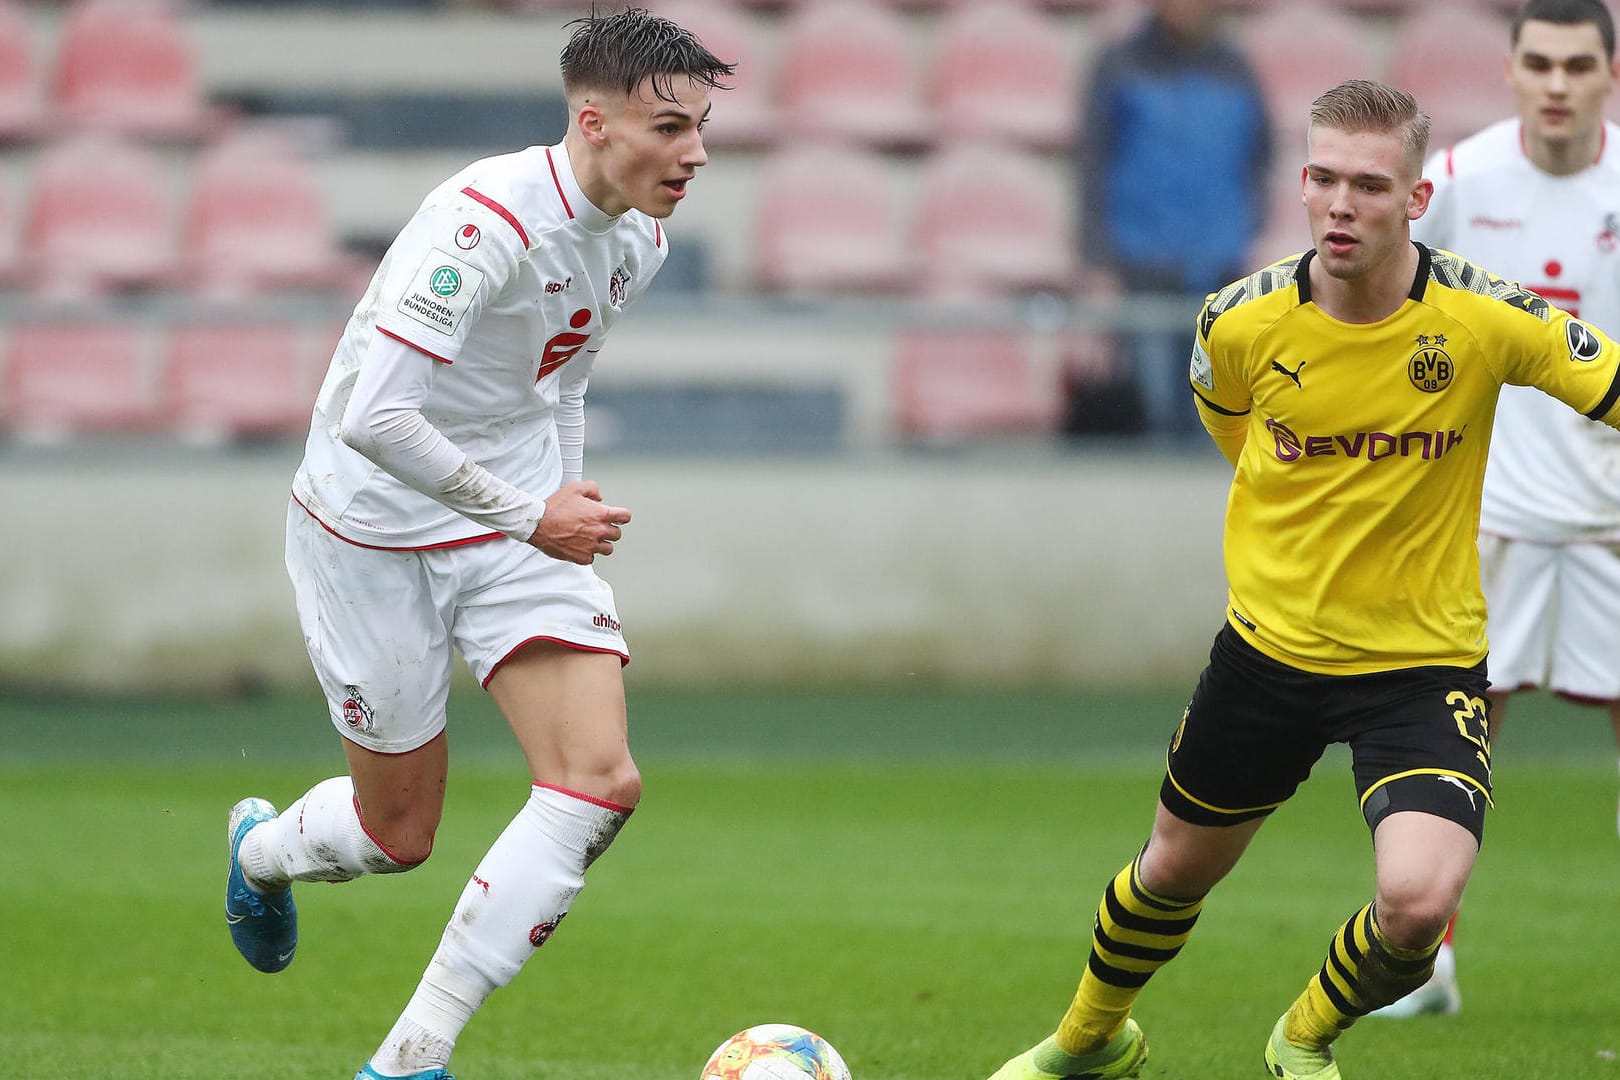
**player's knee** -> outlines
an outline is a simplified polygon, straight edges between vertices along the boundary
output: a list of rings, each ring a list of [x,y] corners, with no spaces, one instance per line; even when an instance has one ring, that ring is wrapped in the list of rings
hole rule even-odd
[[[380,821],[366,820],[363,827],[376,850],[375,855],[366,859],[366,870],[373,873],[400,873],[408,871],[426,862],[432,853],[438,820],[436,815],[431,820],[407,816],[398,816]]]
[[[604,776],[601,782],[605,792],[602,797],[613,804],[632,809],[637,806],[642,794],[642,780],[638,768],[627,756],[624,762]]]
[[[1457,895],[1447,882],[1413,882],[1393,887],[1379,886],[1375,915],[1379,928],[1390,942],[1401,949],[1414,950],[1428,948],[1441,937],[1457,907]]]

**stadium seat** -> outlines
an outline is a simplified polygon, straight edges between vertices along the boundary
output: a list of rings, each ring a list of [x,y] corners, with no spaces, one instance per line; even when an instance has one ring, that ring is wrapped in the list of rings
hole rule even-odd
[[[129,323],[84,323],[26,322],[12,326],[7,335],[0,406],[0,423],[12,436],[29,441],[58,442],[79,434],[150,431],[157,419],[156,392],[144,328]]]
[[[1013,3],[959,8],[942,17],[931,75],[931,99],[943,134],[953,138],[1006,137],[1044,148],[1061,148],[1071,143],[1076,136],[1076,80],[1079,67],[1073,51],[1048,14]]]
[[[41,295],[64,298],[95,296],[109,289],[165,286],[173,282],[176,266],[170,195],[165,177],[152,149],[110,136],[91,133],[48,145],[34,164],[23,228],[23,254],[28,263],[32,287]]]
[[[920,285],[925,294],[938,298],[962,298],[1039,290],[1066,292],[1074,287],[1074,234],[1070,204],[1074,195],[1064,186],[1064,174],[1046,159],[1008,144],[982,142],[953,144],[926,160],[919,182],[918,205],[914,236],[922,274]]]
[[[667,0],[653,5],[655,11],[693,32],[717,58],[737,64],[737,72],[725,81],[731,89],[713,96],[713,120],[704,130],[705,143],[719,147],[758,147],[770,142],[776,133],[770,69],[750,19],[741,10],[724,0]]]
[[[296,434],[307,429],[316,392],[311,353],[304,345],[302,327],[296,324],[219,324],[175,325],[168,333],[162,368],[162,416],[186,442],[215,443],[237,438]]]
[[[925,144],[931,136],[930,115],[923,105],[916,57],[917,39],[901,16],[889,8],[849,0],[831,0],[798,8],[783,19],[778,66],[778,106],[786,133],[798,138],[842,138],[882,147],[916,148]]]
[[[915,270],[902,245],[902,226],[894,187],[883,157],[876,152],[844,146],[803,144],[775,152],[766,163],[760,188],[755,239],[755,281],[763,290],[790,293],[834,293],[895,292],[910,287]]]
[[[80,0],[64,15],[57,52],[54,91],[56,109],[65,121],[84,128],[118,131],[146,138],[193,140],[218,130],[222,121],[203,97],[191,45],[178,14],[163,0]]]
[[[1262,207],[1265,214],[1260,233],[1250,247],[1250,265],[1257,267],[1310,247],[1312,243],[1306,212],[1301,201],[1304,148],[1283,147],[1268,176],[1269,191]]]
[[[1245,19],[1239,40],[1255,70],[1265,96],[1272,125],[1279,135],[1278,154],[1301,154],[1310,105],[1321,93],[1351,78],[1380,78],[1381,72],[1364,22],[1340,9],[1317,2],[1279,4],[1254,13]]]
[[[1424,6],[1399,20],[1390,61],[1389,82],[1411,92],[1432,121],[1431,149],[1443,147],[1491,123],[1515,114],[1514,99],[1506,84],[1504,63],[1509,49],[1507,21],[1499,15],[1474,5],[1449,4]]]
[[[35,138],[47,130],[48,119],[32,26],[23,9],[9,0],[0,0],[0,142]]]
[[[1055,370],[1045,370],[1037,364],[1026,337],[1018,331],[956,328],[909,328],[897,332],[892,373],[896,428],[906,438],[929,442],[946,442],[984,435],[1043,434],[1054,431],[1062,411],[1060,374]]]
[[[273,134],[255,131],[225,138],[198,158],[192,174],[192,185],[183,210],[182,255],[191,284],[199,294],[220,298],[233,298],[279,288],[347,285],[356,276],[346,255],[339,248],[324,196],[309,165],[294,144]]]

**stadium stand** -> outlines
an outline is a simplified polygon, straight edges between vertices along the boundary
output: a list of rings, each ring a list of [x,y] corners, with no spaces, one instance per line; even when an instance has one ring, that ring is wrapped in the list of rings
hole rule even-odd
[[[1064,148],[1074,139],[1077,122],[1077,57],[1062,37],[1053,34],[1050,20],[1036,9],[1015,4],[1004,6],[985,5],[957,8],[943,17],[931,66],[930,95],[943,138],[1010,138],[1048,151]]]
[[[0,381],[0,425],[20,440],[52,443],[81,434],[149,432],[158,420],[156,383],[145,328],[133,322],[24,322],[9,329]]]
[[[757,212],[755,279],[762,289],[795,294],[899,293],[912,284],[917,269],[904,248],[899,204],[883,157],[871,150],[835,144],[805,144],[776,152],[766,166]]]
[[[15,3],[0,2],[0,141],[16,141],[36,138],[47,130],[47,115],[42,72],[32,26],[23,9]]]
[[[1413,93],[1432,120],[1431,146],[1444,146],[1514,112],[1514,103],[1503,74],[1503,59],[1507,51],[1508,29],[1505,19],[1474,4],[1442,3],[1425,5],[1400,19],[1389,64],[1389,80]]]
[[[115,131],[148,138],[199,139],[220,129],[224,121],[205,101],[185,27],[176,10],[162,0],[83,0],[66,12],[57,51],[53,101],[61,121],[84,128]]]
[[[194,165],[190,193],[183,211],[182,252],[187,278],[195,292],[219,299],[235,299],[272,289],[363,285],[368,270],[355,266],[339,248],[322,193],[311,169],[288,139],[264,131],[242,131],[211,146]]]
[[[785,17],[778,66],[779,114],[787,134],[796,138],[843,138],[879,147],[915,149],[926,145],[932,135],[929,112],[923,105],[916,40],[899,14],[888,8],[849,0],[829,0],[797,9]]]
[[[1070,197],[1057,174],[1029,152],[1009,144],[984,143],[955,143],[928,158],[918,182],[919,196],[913,243],[923,270],[919,284],[934,299],[983,300],[989,297],[1040,290],[1065,293],[1074,286],[1074,235],[1069,212]]]
[[[926,443],[948,442],[989,435],[1048,433],[1054,430],[1062,411],[1060,382],[1056,373],[1038,365],[1027,338],[1016,331],[969,328],[905,327],[897,332],[892,367],[895,420],[898,431],[906,438]]]
[[[23,254],[29,265],[31,291],[55,299],[88,298],[116,289],[151,288],[174,284],[179,265],[172,225],[171,191],[155,152],[148,146],[112,135],[84,134],[53,142],[43,149],[34,167],[23,229]]]
[[[767,146],[772,140],[776,124],[768,63],[747,15],[726,0],[667,0],[653,5],[654,10],[692,30],[715,55],[738,66],[735,75],[727,80],[729,88],[716,104],[722,122],[710,125],[706,132],[706,144],[719,148]]]
[[[1349,78],[1380,78],[1382,66],[1359,20],[1339,7],[1308,1],[1271,6],[1256,12],[1244,22],[1239,36],[1265,93],[1272,124],[1279,137],[1279,153],[1284,156],[1301,154],[1309,104],[1323,91]]]
[[[194,373],[213,349],[221,374],[251,388],[266,362],[240,373],[229,355],[266,356],[248,343],[255,327],[271,327],[264,349],[284,349],[285,322],[328,331],[348,314],[381,250],[427,189],[474,157],[561,138],[565,113],[551,58],[590,0],[0,0],[0,212],[0,303],[14,323],[46,313],[101,327],[136,309],[166,362],[197,323],[238,328],[164,372],[165,401],[196,385],[194,402],[158,412],[161,421],[194,437],[233,403],[224,386]],[[897,327],[963,305],[1040,353],[1043,335],[1025,317],[1036,305],[1060,322],[1077,311],[1091,334],[1094,308],[1077,297],[1069,150],[1078,120],[1079,75],[1096,44],[1132,22],[1137,6],[1109,0],[647,0],[741,63],[735,92],[717,98],[708,137],[715,159],[673,224],[673,255],[644,303],[656,313],[706,311],[747,324],[738,342],[789,333],[772,320],[825,311],[810,326],[857,326],[862,354],[882,355]],[[1334,80],[1389,71],[1408,29],[1423,30],[1416,0],[1230,0],[1223,4],[1264,77],[1280,131],[1279,172],[1296,173],[1306,103]],[[892,435],[898,404],[872,395],[884,372],[872,363],[845,368],[803,425],[806,432],[872,431],[865,418],[881,413]],[[737,417],[739,361],[730,356],[706,369],[695,359],[680,384],[648,390],[713,404],[717,417]],[[1298,250],[1305,241],[1302,211],[1283,194],[1262,245]],[[663,425],[667,416],[624,389],[622,415]],[[1414,90],[1446,130],[1452,121],[1442,88]],[[1012,409],[1029,431],[1050,431],[1053,408]],[[808,389],[813,364],[795,358],[793,393]],[[1504,0],[1471,0],[1453,30]],[[1503,36],[1493,22],[1491,72],[1497,70]],[[260,137],[266,123],[296,137],[291,143]],[[281,418],[300,429],[308,403]],[[1426,67],[1444,66],[1431,45]]]
[[[215,444],[242,438],[297,435],[307,430],[318,383],[313,352],[305,343],[305,329],[297,323],[177,324],[167,335],[162,355],[160,415],[183,438],[194,443]]]

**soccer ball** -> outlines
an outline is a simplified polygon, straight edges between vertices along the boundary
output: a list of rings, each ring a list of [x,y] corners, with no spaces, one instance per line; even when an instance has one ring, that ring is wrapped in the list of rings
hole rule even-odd
[[[838,1052],[823,1038],[803,1028],[786,1024],[762,1024],[743,1030],[725,1041],[715,1050],[703,1068],[698,1080],[851,1080],[850,1072]]]

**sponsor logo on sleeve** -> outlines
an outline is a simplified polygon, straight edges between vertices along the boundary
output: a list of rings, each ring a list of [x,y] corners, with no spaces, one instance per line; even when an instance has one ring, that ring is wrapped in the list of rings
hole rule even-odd
[[[1565,325],[1566,340],[1572,361],[1588,363],[1596,359],[1602,352],[1601,340],[1593,329],[1582,322],[1572,318]]]
[[[1189,373],[1191,380],[1211,392],[1215,390],[1212,365],[1211,359],[1200,342],[1195,341],[1191,358]]]
[[[484,277],[481,270],[435,247],[427,255],[404,292],[396,310],[418,323],[446,336],[454,335],[476,296]]]

